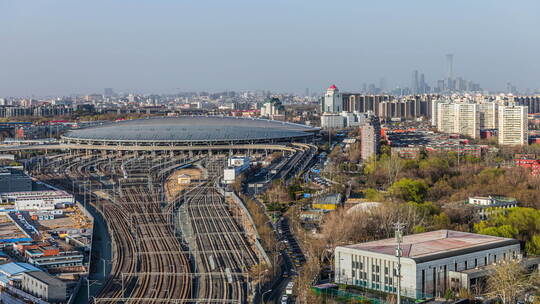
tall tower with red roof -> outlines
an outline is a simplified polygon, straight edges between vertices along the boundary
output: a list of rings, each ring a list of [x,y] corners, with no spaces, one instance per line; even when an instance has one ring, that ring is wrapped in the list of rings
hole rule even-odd
[[[332,84],[327,90],[325,95],[323,99],[322,100],[321,108],[322,112],[327,113],[338,113],[342,111],[343,111],[343,102],[342,95],[339,91],[336,85]]]

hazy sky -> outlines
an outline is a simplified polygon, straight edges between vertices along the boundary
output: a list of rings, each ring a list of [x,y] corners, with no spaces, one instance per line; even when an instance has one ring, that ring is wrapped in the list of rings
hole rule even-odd
[[[321,91],[332,83],[345,90],[359,89],[364,82],[378,83],[383,75],[391,86],[410,84],[412,69],[422,70],[430,84],[446,75],[445,53],[454,53],[454,74],[478,82],[486,89],[504,89],[509,80],[520,88],[540,88],[540,0],[505,1],[501,0],[352,0],[348,1],[290,0],[189,0],[85,0],[0,0],[0,96],[61,94],[102,92],[104,87],[112,87],[118,92],[168,93],[178,91],[268,89],[276,91],[303,92],[305,88]]]

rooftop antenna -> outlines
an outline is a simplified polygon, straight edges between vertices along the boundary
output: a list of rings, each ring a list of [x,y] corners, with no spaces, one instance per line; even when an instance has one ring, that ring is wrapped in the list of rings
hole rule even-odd
[[[396,256],[398,261],[397,270],[397,276],[398,280],[397,285],[397,304],[401,304],[401,262],[402,250],[401,246],[403,239],[403,229],[405,225],[401,222],[399,221],[395,223],[394,224],[395,231],[396,247]]]

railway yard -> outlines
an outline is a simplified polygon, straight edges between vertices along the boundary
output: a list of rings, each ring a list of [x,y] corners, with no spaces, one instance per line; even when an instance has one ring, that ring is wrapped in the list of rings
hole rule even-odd
[[[96,253],[92,254],[93,273],[104,273],[91,295],[90,280],[86,282],[88,303],[250,303],[260,298],[261,278],[253,271],[271,263],[258,239],[258,235],[248,212],[235,194],[222,188],[220,181],[230,153],[213,154],[208,152],[174,154],[168,151],[138,152],[96,151],[80,150],[63,151],[59,154],[49,154],[32,164],[31,173],[36,179],[63,190],[73,193],[81,203],[101,214],[110,242],[111,252],[103,257]],[[315,150],[313,146],[300,144],[283,147],[282,160],[269,166],[265,184],[276,178],[287,178],[301,172],[311,160]],[[268,156],[264,149],[262,154],[253,154],[259,162]],[[194,180],[187,182],[180,179],[186,176]],[[176,179],[179,187],[171,187]]]
[[[208,179],[191,187],[175,198],[167,201],[163,190],[164,179],[179,166],[196,161],[209,164],[209,160],[204,157],[171,157],[167,155],[124,155],[91,155],[71,153],[51,157],[34,168],[34,175],[41,180],[79,195],[86,204],[91,203],[105,218],[112,242],[113,254],[110,261],[111,269],[99,293],[90,301],[94,303],[247,303],[252,296],[249,268],[258,263],[259,259],[240,224],[236,219],[216,182],[220,169],[219,162],[212,164],[213,169],[208,171]]]

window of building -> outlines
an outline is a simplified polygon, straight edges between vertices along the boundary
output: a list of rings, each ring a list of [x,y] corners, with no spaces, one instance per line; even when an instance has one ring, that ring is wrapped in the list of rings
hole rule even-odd
[[[478,266],[478,262],[477,258],[475,258],[474,267],[476,268]]]
[[[425,270],[423,269],[421,273],[421,282],[422,294],[426,293],[425,292]]]
[[[458,264],[456,261],[454,264],[454,271],[457,271],[458,265]]]
[[[388,274],[389,272],[389,268],[385,266],[385,274]]]
[[[468,261],[465,261],[464,264],[464,270],[467,270],[468,268]]]

